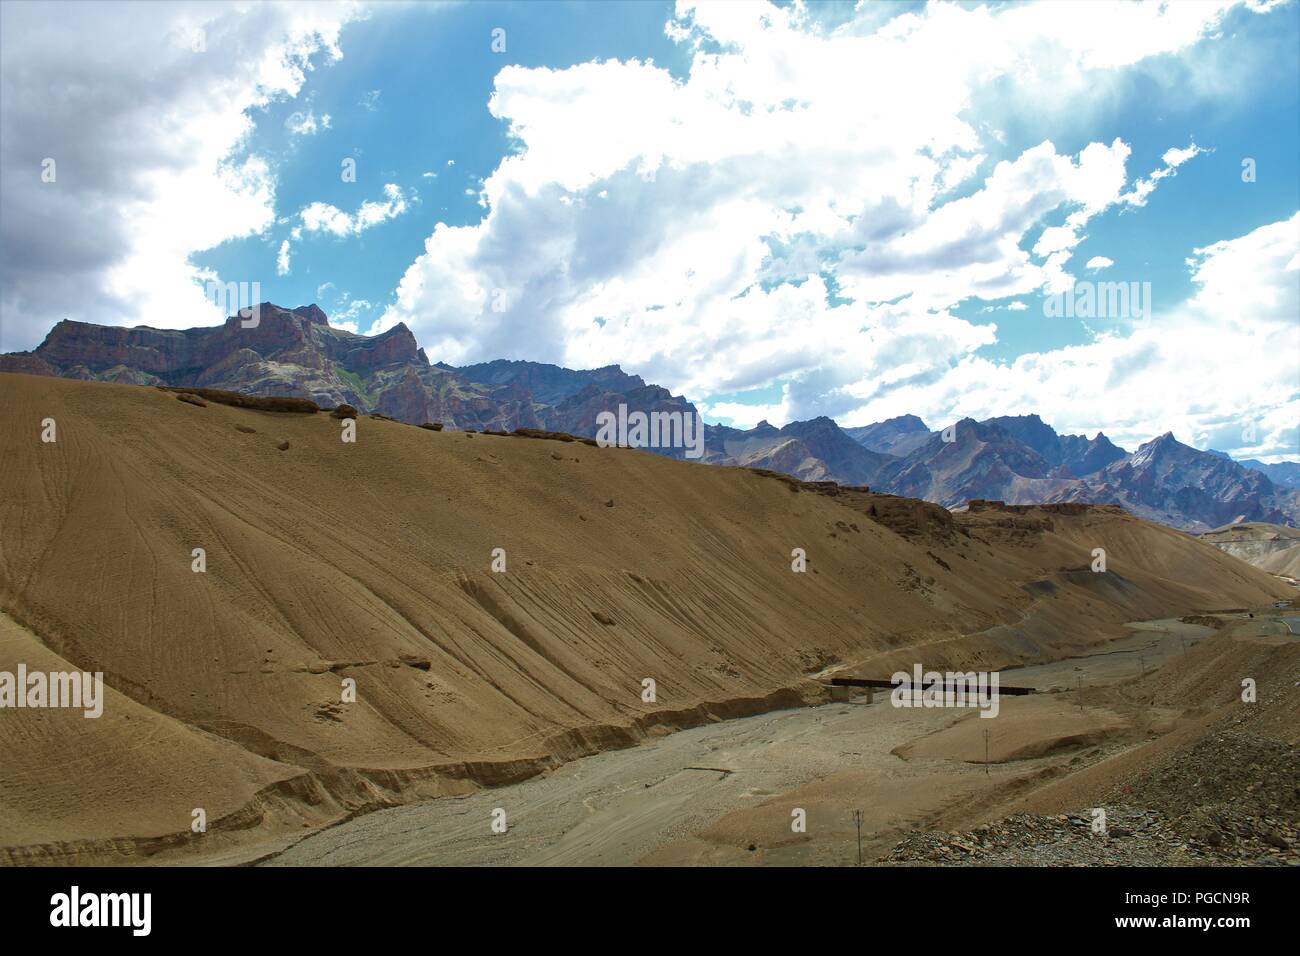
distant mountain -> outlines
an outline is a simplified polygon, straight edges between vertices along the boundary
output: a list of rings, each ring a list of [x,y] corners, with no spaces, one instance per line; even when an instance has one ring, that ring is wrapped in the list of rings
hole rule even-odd
[[[1053,500],[1069,486],[1069,480],[1055,477],[1056,465],[1028,443],[992,420],[985,422],[963,419],[950,428],[930,436],[921,446],[886,469],[877,479],[882,490],[913,497],[921,497],[948,507],[961,505],[972,499],[988,499],[1019,503]]]
[[[530,392],[536,402],[547,405],[555,405],[575,395],[594,382],[610,393],[621,393],[645,387],[646,383],[638,376],[625,373],[616,365],[588,371],[577,371],[559,366],[526,361],[495,360],[490,362],[456,368],[439,362],[437,367],[452,371],[473,382],[490,386],[511,384],[521,386]]]
[[[1145,444],[1130,456],[1100,432],[1094,437],[1059,435],[1036,415],[995,417],[981,422],[967,419],[930,436],[890,467],[883,468],[871,483],[880,490],[930,500],[951,508],[973,499],[989,499],[1021,504],[1077,501],[1118,504],[1141,516],[1187,530],[1202,531],[1232,522],[1251,521],[1285,524],[1300,524],[1300,496],[1295,489],[1274,484],[1266,475],[1220,454],[1198,451],[1167,434]],[[899,431],[898,421],[910,436],[918,433],[914,425],[897,420],[853,430],[860,441],[878,442],[882,431],[888,438]]]
[[[404,323],[376,336],[363,336],[330,327],[324,313],[315,305],[285,309],[268,302],[259,305],[257,325],[247,328],[239,316],[231,316],[223,325],[185,330],[108,327],[73,321],[59,322],[35,351],[0,356],[0,369],[83,379],[220,388],[244,393],[300,396],[330,406],[345,402],[367,411],[415,422],[440,420],[466,428],[538,426],[528,393],[507,386],[495,388],[475,384],[446,369],[432,366]]]
[[[845,428],[846,433],[869,450],[897,456],[905,456],[925,442],[932,434],[920,417],[910,414],[892,418],[882,422],[864,426]]]
[[[808,421],[792,422],[779,429],[764,421],[751,430],[740,430],[723,426],[706,427],[708,462],[766,468],[794,475],[804,480],[834,480],[843,484],[870,485],[896,460],[891,456],[872,451],[855,441],[831,419],[823,416]]]
[[[73,378],[143,384],[211,387],[251,394],[304,397],[328,407],[347,402],[365,413],[377,413],[415,424],[434,420],[454,429],[507,430],[524,427],[566,431],[590,437],[595,435],[597,410],[616,409],[620,402],[639,410],[669,409],[695,411],[687,402],[614,366],[586,372],[537,363],[497,361],[460,369],[441,363],[432,365],[404,323],[376,336],[362,336],[329,326],[325,313],[313,304],[288,310],[268,302],[259,305],[257,326],[245,327],[243,318],[232,316],[221,326],[180,330],[109,327],[73,321],[59,322],[35,351],[0,355],[0,370]]]
[[[517,360],[495,360],[491,362],[457,368],[439,362],[437,367],[484,387],[518,389],[530,396],[539,428],[593,438],[598,434],[598,416],[603,412],[617,413],[620,406],[649,414],[664,412],[695,416],[699,414],[693,404],[659,386],[647,384],[640,376],[626,373],[616,364],[592,370],[574,370],[555,365]],[[654,449],[671,457],[685,457],[686,448]]]
[[[458,368],[444,363],[432,364],[403,323],[373,337],[332,328],[316,305],[287,309],[263,302],[257,327],[246,328],[237,316],[220,326],[185,330],[107,327],[72,321],[59,322],[35,351],[0,355],[0,370],[127,383],[221,388],[250,394],[306,397],[323,405],[354,404],[362,413],[377,413],[416,424],[435,420],[452,429],[509,430],[525,427],[596,437],[601,412],[698,413],[691,402],[614,365],[592,370],[574,370],[544,363],[500,360]],[[845,429],[826,416],[775,427],[765,421],[748,430],[710,424],[704,431],[703,462],[770,469],[808,480],[828,480],[931,501],[952,509],[978,498],[1015,504],[1087,502],[1118,504],[1145,518],[1197,532],[1237,522],[1300,525],[1300,464],[1237,463],[1221,453],[1197,451],[1166,434],[1128,454],[1103,435],[1061,435],[1035,415],[966,419],[935,432],[915,415],[903,415],[880,423]],[[687,452],[679,447],[653,450],[678,458]]]
[[[1112,443],[1100,432],[1091,440],[1079,435],[1059,435],[1035,415],[998,417],[986,420],[984,424],[998,427],[1039,454],[1052,468],[1054,477],[1080,477],[1091,474],[1124,457],[1126,453]]]
[[[1243,466],[1258,471],[1266,475],[1274,484],[1291,489],[1300,489],[1300,462],[1287,461],[1273,464],[1266,464],[1257,460],[1250,459],[1238,461]]]
[[[1192,448],[1177,441],[1170,432],[1140,446],[1136,452],[1109,465],[1105,470],[1087,479],[1084,487],[1067,499],[1117,503],[1138,515],[1190,530],[1202,531],[1244,521],[1295,525],[1300,519],[1300,492],[1276,486],[1266,475],[1226,458]]]

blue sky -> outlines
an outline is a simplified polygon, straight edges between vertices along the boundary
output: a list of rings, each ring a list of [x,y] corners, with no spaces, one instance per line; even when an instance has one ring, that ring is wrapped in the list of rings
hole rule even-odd
[[[394,182],[419,201],[414,211],[351,240],[316,240],[304,254],[304,266],[261,286],[276,302],[316,302],[333,312],[357,299],[373,304],[355,315],[362,331],[381,313],[407,266],[416,258],[435,223],[473,224],[485,215],[477,196],[482,183],[512,149],[505,124],[486,110],[496,72],[507,64],[558,69],[595,59],[649,59],[680,72],[690,57],[664,35],[663,26],[672,16],[672,3],[520,3],[393,6],[345,27],[341,39],[346,56],[335,64],[321,53],[299,96],[271,104],[257,120],[249,152],[276,157],[278,171],[277,210],[287,215],[317,200],[350,210],[366,199],[378,199],[385,184]],[[196,261],[225,275],[261,275],[273,264],[285,229],[234,241],[196,256]],[[306,137],[290,133],[285,121],[302,112],[305,101],[316,116],[330,115],[330,127]],[[342,182],[339,163],[344,156],[357,159],[356,183]],[[492,30],[505,29],[505,52],[491,51]]]
[[[1052,2],[1038,4],[490,3],[458,4],[88,4],[55,21],[46,5],[4,4],[1,68],[5,71],[0,349],[32,348],[59,318],[183,328],[222,320],[203,298],[204,281],[259,281],[263,298],[288,306],[317,301],[338,325],[372,334],[405,321],[435,362],[520,358],[584,367],[617,363],[694,400],[710,419],[743,425],[827,415],[853,426],[912,411],[936,427],[959,417],[1036,412],[1063,431],[1105,432],[1128,448],[1168,430],[1191,444],[1269,460],[1300,456],[1300,18],[1296,2],[1125,4]],[[1079,282],[1150,283],[1148,315],[1047,317],[1043,302]],[[20,174],[52,156],[61,160],[57,188]],[[96,56],[75,58],[94,36]],[[354,159],[355,182],[339,174]]]

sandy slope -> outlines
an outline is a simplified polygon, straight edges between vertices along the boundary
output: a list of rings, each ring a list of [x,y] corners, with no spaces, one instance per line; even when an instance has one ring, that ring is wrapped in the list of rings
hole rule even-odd
[[[1070,514],[1043,509],[924,521],[910,540],[874,520],[909,504],[868,494],[831,496],[749,471],[672,461],[652,454],[543,440],[432,431],[371,418],[358,421],[356,444],[340,442],[340,423],[328,417],[187,404],[157,389],[5,374],[0,379],[7,413],[0,427],[0,608],[8,617],[0,667],[60,657],[79,669],[102,670],[114,692],[101,721],[0,710],[0,761],[23,770],[0,781],[0,851],[13,859],[116,859],[184,843],[193,806],[227,822],[186,849],[214,853],[235,840],[271,839],[357,810],[524,778],[567,758],[633,742],[655,727],[679,727],[812,699],[822,693],[811,675],[832,666],[878,675],[915,662],[990,666],[1051,657],[1122,633],[1121,622],[1228,605],[1256,605],[1287,593],[1274,579],[1190,537],[1105,508]],[[810,573],[791,573],[791,548],[806,548]],[[1087,570],[1096,546],[1110,555],[1107,575]],[[42,419],[57,420],[57,443],[40,442]],[[206,549],[207,573],[191,571],[191,549]],[[340,701],[342,679],[356,680],[357,703]],[[506,549],[507,573],[491,573],[494,548]],[[657,702],[641,701],[643,678],[657,681]],[[93,752],[96,770],[44,772],[74,766]]]

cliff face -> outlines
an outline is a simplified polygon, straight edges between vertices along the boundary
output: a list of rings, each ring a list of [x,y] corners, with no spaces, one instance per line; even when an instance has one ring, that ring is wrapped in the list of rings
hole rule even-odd
[[[510,431],[520,427],[541,428],[592,437],[596,434],[598,413],[627,405],[630,410],[696,412],[689,402],[614,366],[584,371],[525,361],[496,361],[459,369],[442,363],[431,364],[407,326],[400,324],[379,335],[365,336],[330,327],[325,313],[313,304],[288,310],[268,302],[260,304],[257,325],[245,328],[245,320],[233,315],[222,326],[184,330],[109,327],[74,321],[61,321],[34,352],[0,355],[0,371],[145,385],[154,384],[218,388],[250,394],[304,397],[327,407],[347,402],[363,413],[378,413],[416,425],[435,420],[453,429]],[[666,453],[680,458],[681,449],[665,449]]]
[[[1242,522],[1202,533],[1200,539],[1264,571],[1295,582],[1300,579],[1300,530],[1282,525],[1256,522]]]
[[[507,430],[540,425],[532,395],[512,382],[476,382],[448,367],[431,365],[404,323],[376,336],[362,336],[329,326],[325,313],[314,305],[288,309],[262,302],[256,326],[234,315],[221,326],[183,330],[108,327],[73,321],[61,321],[34,352],[0,356],[0,370],[90,380],[219,388],[250,394],[295,396],[311,399],[325,407],[347,402],[365,413],[379,413],[415,424],[439,420],[451,428]]]

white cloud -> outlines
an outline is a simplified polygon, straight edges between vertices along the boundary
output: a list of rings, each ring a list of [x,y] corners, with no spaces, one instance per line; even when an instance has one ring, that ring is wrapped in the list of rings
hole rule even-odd
[[[293,230],[292,235],[294,239],[300,238],[303,231],[310,232],[328,232],[338,236],[345,236],[354,232],[354,222],[351,216],[331,204],[320,202],[313,202],[299,212],[301,225]]]
[[[1162,155],[1162,160],[1169,168],[1176,168],[1192,158],[1206,151],[1202,149],[1193,143],[1188,148],[1180,149],[1175,147],[1168,150]]]
[[[366,326],[369,324],[368,318],[374,307],[372,303],[364,299],[352,299],[349,293],[344,293],[342,297],[342,307],[335,310],[330,316],[329,320],[331,325],[358,334],[362,317],[367,318]]]
[[[1013,108],[1051,98],[1058,108],[1088,101],[1101,77],[1153,56],[1179,53],[1218,30],[1227,4],[1056,4],[978,8],[934,4],[882,24],[874,11],[819,33],[800,6],[683,3],[668,32],[695,52],[688,75],[680,80],[651,63],[602,61],[559,70],[507,66],[498,73],[488,109],[507,124],[516,147],[483,183],[484,219],[466,227],[438,223],[377,326],[407,322],[434,358],[455,362],[515,356],[588,368],[615,361],[678,392],[705,396],[790,382],[785,400],[762,414],[864,416],[897,394],[943,382],[976,350],[995,341],[997,326],[968,323],[952,314],[960,303],[1058,291],[1074,284],[1066,266],[1094,217],[1139,203],[1197,147],[1170,149],[1140,195],[1125,171],[1131,147],[1113,136],[1069,154],[1047,140],[986,169],[1007,116],[971,116],[972,103],[996,90]]]
[[[364,201],[355,217],[355,231],[359,232],[385,221],[396,217],[407,211],[408,205],[400,187],[395,184],[390,183],[383,186],[386,201]]]
[[[311,203],[300,211],[297,217],[299,221],[290,232],[290,240],[299,241],[305,234],[324,233],[339,237],[354,236],[402,214],[409,208],[407,200],[401,188],[395,184],[389,183],[383,187],[384,201],[368,200],[362,203],[355,214],[350,214],[328,203],[318,201]],[[288,263],[289,239],[282,243],[280,255],[284,262]]]
[[[290,244],[288,239],[284,239],[281,243],[277,257],[277,275],[282,276],[287,275],[290,270]]]
[[[1196,290],[1189,300],[1130,327],[1108,331],[1095,342],[1039,354],[1024,354],[1008,365],[966,355],[945,377],[898,390],[867,412],[867,421],[910,410],[931,422],[1035,412],[1060,430],[1091,433],[1103,428],[1115,442],[1130,449],[1170,429],[1184,443],[1226,451],[1237,457],[1297,457],[1300,390],[1296,364],[1300,341],[1300,215],[1194,251],[1187,261]],[[1253,424],[1256,437],[1250,440],[1248,426]]]
[[[1159,181],[1177,173],[1177,168],[1192,158],[1208,151],[1200,148],[1194,143],[1184,149],[1174,147],[1167,150],[1162,156],[1163,167],[1152,172],[1146,179],[1138,180],[1131,191],[1123,197],[1124,201],[1134,206],[1143,206]]]
[[[733,427],[745,429],[754,427],[762,421],[784,424],[791,419],[788,397],[789,389],[787,385],[783,390],[783,398],[781,402],[765,405],[748,404],[733,402],[701,403],[697,405],[701,414],[711,421],[719,420]]]
[[[245,151],[254,111],[273,100],[297,95],[312,62],[339,58],[339,28],[358,13],[353,4],[59,4],[0,3],[0,139],[4,144],[0,166],[0,299],[5,349],[33,347],[53,323],[65,317],[108,323],[180,327],[220,322],[226,316],[204,297],[199,280],[255,281],[261,276],[213,276],[190,263],[191,255],[231,239],[259,234],[273,224],[275,183],[266,161]],[[45,156],[57,160],[57,181],[42,184],[39,174]]]
[[[1087,261],[1085,268],[1090,271],[1099,271],[1110,267],[1114,265],[1114,261],[1107,257],[1103,256],[1094,256]]]

